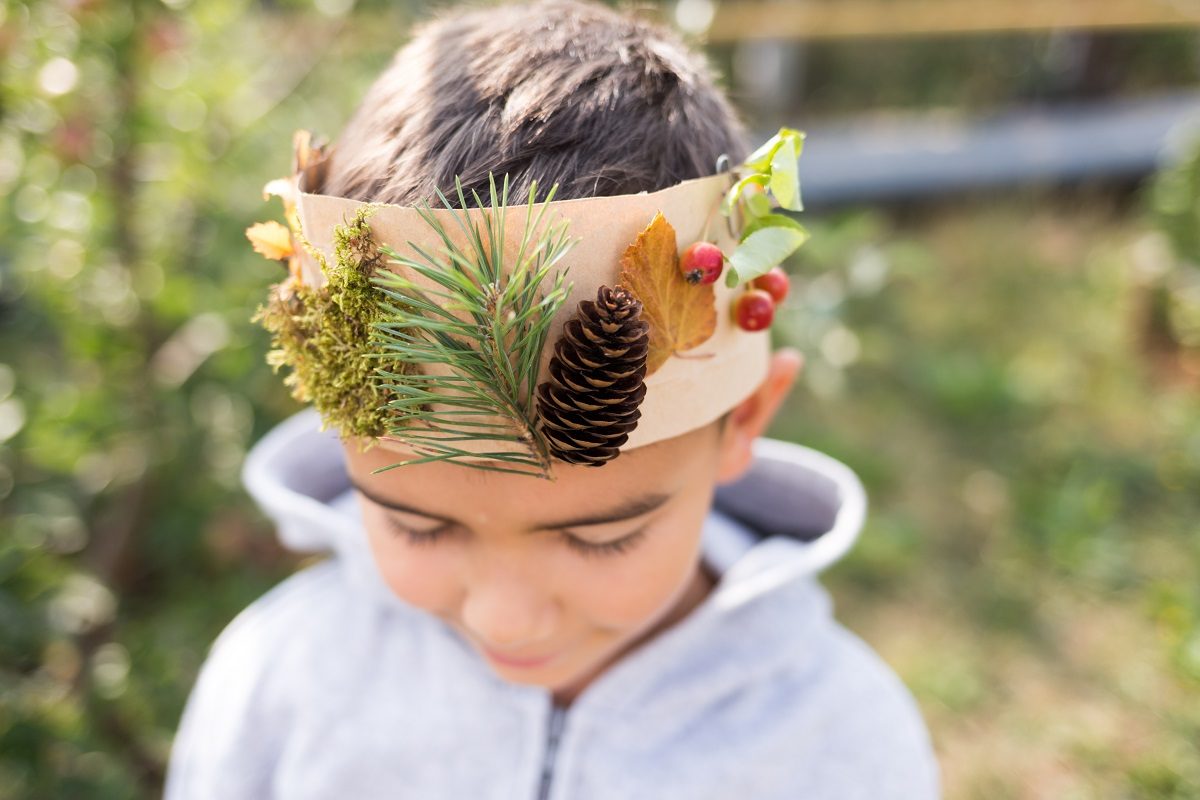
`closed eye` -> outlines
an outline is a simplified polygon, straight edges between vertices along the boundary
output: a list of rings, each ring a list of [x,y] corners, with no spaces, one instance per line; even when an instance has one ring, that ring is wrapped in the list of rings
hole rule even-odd
[[[584,557],[616,555],[625,553],[639,542],[645,535],[646,525],[618,539],[603,542],[591,542],[564,530],[558,532],[565,544],[574,551]],[[455,527],[452,522],[427,529],[417,529],[403,525],[389,514],[386,519],[394,533],[403,537],[411,544],[417,546],[431,545],[443,538]]]
[[[455,526],[451,522],[427,529],[416,529],[403,525],[390,515],[384,515],[394,533],[404,537],[413,545],[423,545],[432,544],[441,538]]]
[[[569,547],[585,557],[623,554],[636,545],[645,536],[646,526],[642,527],[623,537],[601,543],[590,542],[573,535],[567,531],[559,531]]]

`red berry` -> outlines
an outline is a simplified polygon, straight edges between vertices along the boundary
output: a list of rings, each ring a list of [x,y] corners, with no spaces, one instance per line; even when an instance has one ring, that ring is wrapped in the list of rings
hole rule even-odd
[[[720,248],[711,242],[699,241],[688,246],[681,255],[679,262],[679,268],[688,282],[692,284],[710,284],[716,281],[721,274],[723,268],[724,256]]]
[[[788,274],[779,266],[773,268],[766,273],[754,279],[751,283],[753,288],[763,290],[770,294],[776,304],[782,303],[788,294],[790,286]]]
[[[734,305],[734,314],[737,325],[744,330],[751,331],[760,331],[770,326],[774,315],[775,303],[770,294],[762,289],[749,289],[737,298]]]

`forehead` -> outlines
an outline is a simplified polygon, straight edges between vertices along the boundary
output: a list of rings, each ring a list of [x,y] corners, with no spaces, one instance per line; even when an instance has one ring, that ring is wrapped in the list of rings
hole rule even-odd
[[[599,468],[554,462],[553,480],[494,472],[457,464],[440,462],[402,466],[373,475],[373,471],[400,462],[405,456],[378,446],[362,453],[357,443],[344,443],[348,471],[355,483],[381,499],[395,500],[434,513],[457,517],[472,513],[504,516],[516,520],[555,516],[551,512],[589,510],[611,505],[614,500],[656,493],[673,494],[689,481],[702,480],[713,472],[716,455],[714,426],[705,426],[683,435],[627,451]]]

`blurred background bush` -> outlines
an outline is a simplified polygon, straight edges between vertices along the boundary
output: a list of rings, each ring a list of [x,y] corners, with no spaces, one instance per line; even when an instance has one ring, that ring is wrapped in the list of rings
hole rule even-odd
[[[807,353],[805,376],[775,432],[845,459],[867,482],[873,509],[859,546],[826,576],[843,620],[879,650],[914,691],[931,726],[949,798],[1200,798],[1200,142],[1190,121],[1200,109],[1200,8],[1151,0],[982,4],[957,0],[819,0],[771,5],[684,0],[641,10],[672,22],[704,48],[761,139],[783,123],[810,131],[802,166],[813,238],[792,261],[793,293],[777,335]],[[282,271],[249,250],[244,227],[282,212],[261,198],[263,183],[290,171],[291,131],[302,126],[333,136],[424,9],[422,3],[248,0],[0,1],[0,657],[0,797],[154,798],[183,702],[211,640],[240,609],[298,566],[238,486],[247,447],[295,407],[263,360],[268,340],[248,319]]]

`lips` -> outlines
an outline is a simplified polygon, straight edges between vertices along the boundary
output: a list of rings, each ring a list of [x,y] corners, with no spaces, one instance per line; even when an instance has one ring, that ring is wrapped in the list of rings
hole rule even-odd
[[[498,653],[488,648],[481,648],[488,659],[496,663],[507,667],[528,669],[543,666],[553,661],[557,654],[534,657],[517,657]]]

